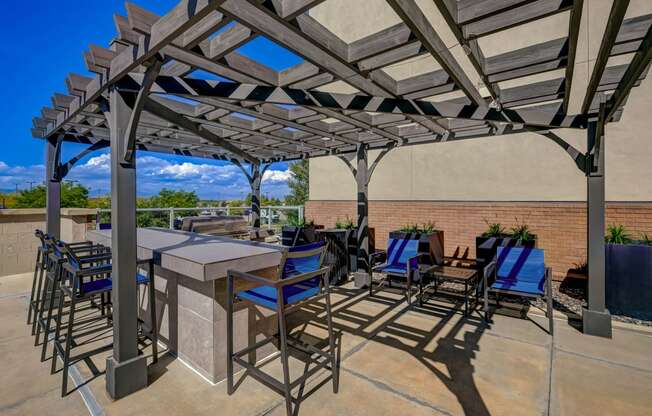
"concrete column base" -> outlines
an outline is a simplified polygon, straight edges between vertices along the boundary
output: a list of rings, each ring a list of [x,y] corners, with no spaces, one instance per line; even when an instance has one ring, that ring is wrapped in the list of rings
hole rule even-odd
[[[111,398],[115,399],[119,399],[148,386],[147,360],[145,355],[140,355],[132,359],[121,362],[116,362],[112,356],[107,358],[106,363],[106,389]]]
[[[584,308],[582,313],[583,325],[583,331],[585,334],[608,338],[612,338],[612,332],[611,315],[608,310],[600,311],[591,310]]]
[[[364,272],[356,272],[354,273],[353,274],[354,280],[354,284],[355,288],[364,288],[369,286],[369,281],[370,277],[368,273]]]

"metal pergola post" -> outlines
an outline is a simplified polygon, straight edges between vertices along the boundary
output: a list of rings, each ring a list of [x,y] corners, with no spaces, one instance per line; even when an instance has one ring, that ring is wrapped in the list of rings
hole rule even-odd
[[[53,175],[59,164],[60,153],[57,148],[58,139],[54,138],[49,138],[46,142],[45,150],[46,154],[46,171],[45,175],[46,191],[46,230],[47,234],[58,239],[60,236],[60,216],[61,194],[61,182],[59,176]]]
[[[587,141],[589,153],[592,149],[592,156],[587,164],[587,250],[589,277],[588,284],[588,308],[583,310],[583,331],[587,334],[611,338],[611,316],[606,307],[605,284],[605,243],[604,239],[605,225],[605,182],[604,139],[603,135],[604,129],[603,120],[589,122],[587,133]]]
[[[126,162],[123,157],[128,143],[126,139],[131,112],[123,94],[113,88],[109,94],[109,113],[111,160],[111,193],[112,273],[113,287],[112,292],[113,314],[113,355],[107,359],[106,374],[106,388],[112,398],[120,398],[147,386],[147,364],[145,355],[139,355],[137,339],[137,327],[138,305],[136,277],[137,270],[136,213],[136,172],[135,157]]]
[[[261,170],[259,164],[252,164],[252,173],[250,183],[252,195],[252,226],[255,228],[260,228],[260,208],[261,186]]]
[[[369,266],[368,262],[369,252],[368,219],[368,185],[369,181],[368,158],[368,146],[363,144],[358,146],[357,151],[357,167],[355,176],[357,187],[357,272],[368,274],[369,270]]]

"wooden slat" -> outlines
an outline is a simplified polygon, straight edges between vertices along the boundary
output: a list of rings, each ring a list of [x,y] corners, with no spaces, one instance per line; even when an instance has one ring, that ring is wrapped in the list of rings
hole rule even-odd
[[[474,85],[457,62],[414,0],[387,0],[390,5],[412,31],[416,37],[420,40],[423,45],[473,103],[482,107],[486,106],[485,102]]]
[[[573,0],[538,0],[533,2],[517,7],[478,21],[464,25],[462,31],[466,39],[470,39],[488,35],[503,30],[535,20],[541,19],[548,16],[568,10],[572,7]]]
[[[566,82],[565,85],[565,91],[563,103],[563,108],[564,112],[567,112],[570,98],[576,58],[576,52],[579,35],[579,30],[581,25],[583,4],[583,0],[575,0],[570,14],[569,25],[568,47],[566,68],[565,75]]]
[[[583,114],[587,113],[594,98],[613,46],[615,42],[629,4],[629,0],[614,0],[610,12],[605,30],[591,76],[586,92],[581,110]]]
[[[348,62],[355,62],[403,45],[410,41],[411,31],[404,23],[400,23],[363,38],[355,41],[348,45]]]

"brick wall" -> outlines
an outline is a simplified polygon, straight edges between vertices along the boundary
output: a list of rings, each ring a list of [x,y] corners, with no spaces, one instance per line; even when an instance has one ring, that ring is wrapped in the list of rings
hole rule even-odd
[[[445,233],[445,250],[447,255],[451,255],[458,246],[462,251],[468,246],[470,257],[475,257],[475,237],[486,229],[485,219],[489,222],[499,222],[508,228],[515,224],[516,220],[527,223],[538,238],[539,247],[545,249],[547,262],[557,277],[564,275],[568,269],[586,260],[586,204],[577,202],[449,202],[424,201],[369,201],[369,225],[375,228],[377,246],[381,247],[385,245],[388,232],[410,223],[424,223],[431,221]],[[623,224],[636,237],[642,232],[652,236],[652,203],[607,203],[606,224]],[[357,218],[355,201],[309,201],[306,205],[305,216],[326,227],[333,226],[338,218]]]

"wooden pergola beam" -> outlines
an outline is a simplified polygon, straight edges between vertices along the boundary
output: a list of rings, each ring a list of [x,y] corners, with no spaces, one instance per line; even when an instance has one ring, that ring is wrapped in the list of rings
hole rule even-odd
[[[629,0],[614,0],[611,7],[606,28],[601,43],[590,80],[585,95],[581,110],[583,114],[588,113],[596,93],[609,58],[613,46],[616,40],[627,10],[629,4]]]

